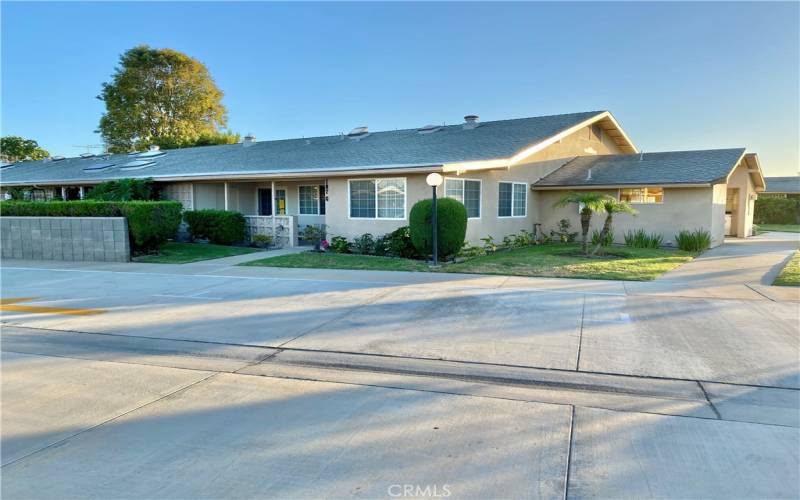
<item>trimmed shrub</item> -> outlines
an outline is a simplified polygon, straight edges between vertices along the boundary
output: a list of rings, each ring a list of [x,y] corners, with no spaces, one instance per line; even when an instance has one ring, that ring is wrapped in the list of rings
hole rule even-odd
[[[181,221],[182,204],[174,201],[133,201],[123,202],[84,200],[82,201],[22,202],[16,201],[5,201],[0,204],[0,215],[5,216],[71,217],[123,217],[127,219],[132,248],[139,252],[156,250],[176,234]]]
[[[154,200],[157,199],[153,188],[153,180],[149,178],[145,179],[124,179],[108,181],[99,184],[95,186],[86,194],[86,198],[95,200],[112,201]]]
[[[443,198],[437,200],[438,252],[441,257],[456,255],[464,244],[467,225],[467,214],[466,209],[462,203],[452,198]],[[432,254],[432,199],[426,199],[418,202],[412,207],[410,214],[410,236],[413,246],[422,257]]]
[[[345,237],[341,236],[333,236],[330,241],[329,244],[331,250],[336,253],[351,253],[351,243]]]
[[[698,229],[694,231],[682,230],[675,237],[676,243],[679,249],[686,251],[695,252],[706,250],[710,245],[711,241],[711,237],[709,232],[703,229]]]
[[[614,240],[614,235],[612,230],[609,230],[601,242],[601,231],[594,229],[591,238],[591,243],[594,247],[601,243],[601,246],[606,247],[612,245]]]
[[[122,213],[127,219],[133,249],[140,251],[153,251],[157,250],[177,233],[181,221],[182,205],[178,202],[131,201],[118,203]]]
[[[663,243],[663,236],[659,234],[653,233],[648,234],[641,228],[634,231],[629,230],[624,236],[625,245],[634,248],[649,248],[656,249],[661,247]]]
[[[800,198],[786,198],[764,197],[756,199],[754,210],[754,222],[757,224],[800,224]]]
[[[185,212],[184,216],[188,226],[189,235],[193,239],[206,239],[215,244],[230,245],[243,242],[246,236],[246,222],[244,216],[238,212],[210,209]]]
[[[418,253],[411,240],[410,230],[410,226],[403,226],[390,233],[384,234],[376,243],[376,253],[396,257],[412,259],[418,257]]]
[[[376,243],[374,238],[371,233],[366,233],[353,239],[352,252],[356,254],[371,255],[375,253]]]
[[[551,238],[556,239],[561,243],[571,243],[575,241],[579,233],[571,231],[571,223],[569,219],[565,218],[559,221],[558,228],[550,231]]]

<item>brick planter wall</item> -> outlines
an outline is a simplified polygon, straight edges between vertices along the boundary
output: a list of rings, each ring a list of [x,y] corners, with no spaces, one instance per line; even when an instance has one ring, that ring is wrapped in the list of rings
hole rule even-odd
[[[80,261],[126,262],[130,261],[130,245],[126,218],[120,217],[0,217],[0,243],[2,247],[2,258],[10,259]]]

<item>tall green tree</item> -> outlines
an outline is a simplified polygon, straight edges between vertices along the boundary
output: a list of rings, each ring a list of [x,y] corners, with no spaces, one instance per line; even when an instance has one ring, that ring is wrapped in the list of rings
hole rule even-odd
[[[580,216],[582,232],[582,250],[585,255],[588,255],[588,235],[592,216],[594,212],[600,212],[604,210],[604,203],[612,197],[601,193],[593,192],[570,192],[554,204],[554,207],[562,207],[577,203],[580,208]]]
[[[0,158],[6,162],[14,162],[27,159],[38,160],[46,158],[50,156],[49,152],[38,145],[37,141],[31,139],[27,139],[17,136],[8,136],[0,138]]]
[[[200,144],[238,142],[238,135],[223,130],[227,123],[227,112],[222,102],[223,92],[217,87],[205,65],[186,54],[170,49],[154,49],[142,44],[129,50],[122,55],[111,82],[103,83],[102,93],[97,98],[105,102],[106,110],[100,121],[98,130],[112,152],[124,152],[143,149],[151,145],[157,145],[165,149],[192,146]]]

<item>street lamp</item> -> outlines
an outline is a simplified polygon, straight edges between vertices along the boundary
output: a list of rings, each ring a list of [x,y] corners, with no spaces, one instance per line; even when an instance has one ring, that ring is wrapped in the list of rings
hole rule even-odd
[[[438,212],[437,205],[437,187],[441,185],[443,181],[443,177],[437,173],[431,173],[426,178],[426,183],[432,187],[432,253],[433,261],[432,265],[435,267],[438,266],[438,243],[437,239],[438,227],[437,216]]]

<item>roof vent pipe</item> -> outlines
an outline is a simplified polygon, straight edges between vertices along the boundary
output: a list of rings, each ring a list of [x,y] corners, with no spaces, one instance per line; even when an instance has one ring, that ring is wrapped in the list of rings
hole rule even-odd
[[[251,134],[247,134],[243,139],[243,147],[247,147],[255,143],[256,142],[256,138],[255,136]]]
[[[586,181],[588,181],[592,180],[592,171],[590,167],[587,171]]]
[[[161,148],[157,145],[150,145],[149,147],[149,151],[159,151],[160,149]]]
[[[471,129],[475,128],[479,126],[479,115],[465,115],[464,118],[464,122],[462,126],[463,129]]]
[[[643,161],[644,150],[643,152],[643,149],[640,153],[640,156],[639,161]]]

